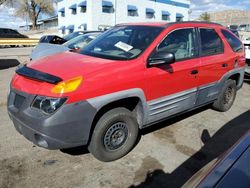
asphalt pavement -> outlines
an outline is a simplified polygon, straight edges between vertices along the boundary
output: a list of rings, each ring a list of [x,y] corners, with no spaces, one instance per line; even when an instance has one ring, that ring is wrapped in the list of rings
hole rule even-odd
[[[0,187],[6,188],[35,187],[74,187],[79,188],[86,187],[90,188],[107,187],[155,187],[180,187],[196,172],[212,160],[220,156],[238,140],[250,127],[250,87],[249,83],[244,83],[243,88],[239,91],[235,102],[231,110],[225,113],[216,112],[208,106],[170,120],[155,125],[140,132],[142,136],[133,151],[123,158],[114,162],[106,163],[98,161],[87,151],[86,147],[81,147],[69,150],[59,151],[61,150],[51,151],[35,146],[17,132],[8,116],[6,108],[7,95],[10,82],[18,63],[29,63],[28,56],[32,48],[20,48],[16,49],[0,49],[0,64],[4,65],[0,71]],[[9,62],[12,66],[8,66],[8,59],[13,59]]]

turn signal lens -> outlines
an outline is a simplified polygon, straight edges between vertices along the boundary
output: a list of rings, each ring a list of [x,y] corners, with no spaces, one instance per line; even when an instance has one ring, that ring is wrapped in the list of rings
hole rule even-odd
[[[52,93],[59,94],[67,93],[75,91],[80,85],[83,79],[80,75],[79,77],[76,77],[72,79],[65,81],[63,81],[59,83],[53,88],[51,89]]]

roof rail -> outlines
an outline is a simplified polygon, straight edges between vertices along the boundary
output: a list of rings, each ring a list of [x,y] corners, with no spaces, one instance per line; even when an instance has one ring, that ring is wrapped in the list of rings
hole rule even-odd
[[[224,26],[218,23],[213,22],[199,21],[183,21],[181,22],[170,22],[165,25],[167,27],[174,24],[189,24],[190,22],[190,24],[194,23],[201,24],[210,24],[220,26]]]

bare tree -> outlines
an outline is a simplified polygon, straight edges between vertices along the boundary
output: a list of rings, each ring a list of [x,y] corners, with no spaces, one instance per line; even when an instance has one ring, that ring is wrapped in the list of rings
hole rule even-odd
[[[13,0],[0,0],[0,5],[5,4],[9,4],[13,5]]]
[[[32,28],[35,29],[37,28],[37,22],[38,18],[41,13],[50,15],[54,13],[54,11],[53,2],[49,0],[22,0],[18,1],[18,5],[19,4],[16,8],[16,10],[15,15],[21,17],[28,16],[29,18],[32,22]]]
[[[6,2],[6,0],[0,0],[0,5]]]

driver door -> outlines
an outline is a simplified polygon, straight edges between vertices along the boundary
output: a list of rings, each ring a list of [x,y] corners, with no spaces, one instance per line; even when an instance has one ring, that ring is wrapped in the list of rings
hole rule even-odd
[[[200,61],[198,57],[198,51],[196,41],[196,28],[181,28],[175,30],[168,34],[164,40],[157,47],[156,51],[164,51],[172,53],[175,55],[175,63],[168,65],[157,65],[157,66],[148,68],[146,71],[147,95],[149,111],[149,116],[148,123],[150,123],[167,117],[194,107],[196,101],[197,95],[197,91],[198,83],[197,79],[199,76],[199,69]]]

